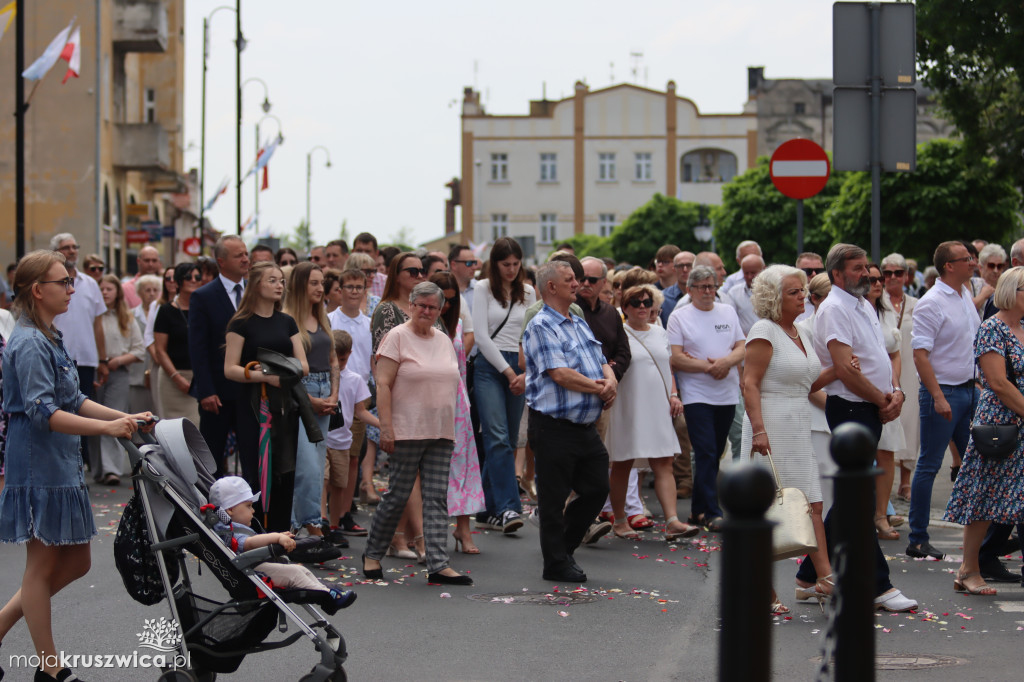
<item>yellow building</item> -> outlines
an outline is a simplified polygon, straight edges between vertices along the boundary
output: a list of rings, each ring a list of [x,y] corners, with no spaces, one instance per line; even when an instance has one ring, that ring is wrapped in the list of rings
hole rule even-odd
[[[184,79],[184,0],[51,0],[23,4],[25,28],[24,60],[29,66],[73,17],[82,37],[80,76],[61,84],[68,64],[59,60],[34,91],[25,115],[26,251],[47,247],[52,234],[69,231],[79,240],[82,255],[95,252],[123,273],[135,260],[127,257],[141,246],[142,228],[148,228],[167,265],[180,258],[183,239],[192,236],[199,202],[194,180],[183,173]],[[0,116],[0,204],[4,227],[0,231],[0,264],[15,261],[15,116]],[[13,23],[0,44],[0,111],[15,111],[15,32]],[[35,83],[26,80],[26,97]]]

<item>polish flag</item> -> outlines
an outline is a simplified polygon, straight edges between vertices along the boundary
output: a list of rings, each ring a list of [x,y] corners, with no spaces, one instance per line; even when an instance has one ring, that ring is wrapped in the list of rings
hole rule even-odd
[[[74,22],[74,18],[66,28],[61,31],[51,42],[40,57],[27,68],[22,74],[25,79],[37,81],[42,79],[46,74],[61,57],[68,40]]]
[[[71,77],[79,78],[81,58],[80,29],[77,26],[68,41],[65,45],[59,58],[68,62],[69,67],[62,81],[62,85]]]

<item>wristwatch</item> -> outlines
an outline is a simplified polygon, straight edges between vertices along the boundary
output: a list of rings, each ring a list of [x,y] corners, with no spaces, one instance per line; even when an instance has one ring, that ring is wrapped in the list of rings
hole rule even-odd
[[[898,391],[903,394],[906,395],[904,391],[901,387],[894,387],[893,389],[894,393],[896,391]]]
[[[109,358],[104,358],[100,360],[99,361],[100,364],[109,364],[110,358],[108,357]]]

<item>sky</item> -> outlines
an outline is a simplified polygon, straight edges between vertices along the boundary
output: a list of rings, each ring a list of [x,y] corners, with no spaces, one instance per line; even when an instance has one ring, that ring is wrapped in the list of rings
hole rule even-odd
[[[260,232],[286,236],[306,216],[307,154],[319,144],[329,151],[331,168],[322,149],[312,155],[310,223],[319,244],[338,237],[344,220],[350,236],[368,230],[384,244],[404,234],[416,244],[444,235],[445,184],[459,175],[461,98],[464,86],[477,86],[488,114],[526,114],[530,99],[540,99],[545,85],[549,100],[571,96],[576,79],[585,81],[592,90],[627,81],[663,91],[668,80],[676,81],[678,94],[693,100],[702,113],[739,113],[746,99],[747,66],[764,66],[766,78],[830,78],[832,69],[832,3],[821,0],[717,0],[713,2],[649,0],[639,3],[522,0],[511,4],[400,0],[390,3],[310,0],[244,0],[241,27],[248,44],[242,55],[242,79],[261,78],[285,139],[269,163],[269,188],[259,195]],[[211,19],[207,78],[206,191],[208,197],[224,177],[231,177],[231,187],[208,214],[217,230],[234,230],[235,104],[234,12],[222,10]],[[185,23],[186,67],[185,167],[200,167],[203,19],[230,0],[187,0]],[[255,158],[255,125],[263,116],[264,88],[256,80],[243,87],[242,174]],[[254,186],[250,176],[242,192],[242,221],[254,213]],[[277,135],[278,122],[268,117],[259,127],[264,141]]]

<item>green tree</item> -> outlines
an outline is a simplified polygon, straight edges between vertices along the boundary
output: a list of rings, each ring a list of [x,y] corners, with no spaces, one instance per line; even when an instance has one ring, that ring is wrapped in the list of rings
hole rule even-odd
[[[613,259],[614,255],[610,237],[601,237],[597,235],[587,234],[579,234],[560,241],[559,243],[565,242],[571,244],[576,254],[580,258],[590,256],[601,258],[609,257]]]
[[[734,269],[735,248],[743,240],[754,239],[761,246],[766,262],[793,263],[797,254],[796,201],[785,196],[775,188],[770,178],[769,157],[764,156],[757,159],[756,165],[736,177],[723,187],[722,205],[712,211],[716,249],[729,269]],[[831,237],[822,230],[826,210],[839,193],[845,173],[833,172],[824,188],[819,194],[804,201],[804,250],[825,254],[831,245]]]
[[[413,242],[413,236],[412,229],[407,226],[402,226],[390,236],[390,241],[388,245],[394,246],[404,251],[410,251],[414,250],[411,245]]]
[[[916,19],[918,60],[925,84],[936,91],[941,111],[956,127],[964,142],[964,160],[981,175],[986,175],[990,166],[987,157],[995,157],[996,174],[1010,176],[1018,187],[1024,185],[1024,126],[1021,122],[1021,113],[1024,109],[1024,88],[1020,79],[1024,68],[1024,52],[1020,43],[1024,30],[1024,4],[1005,0],[917,0]]]
[[[281,242],[282,246],[290,247],[300,254],[308,254],[314,243],[309,224],[303,219],[299,223],[292,231],[291,233],[282,237]]]
[[[610,238],[612,251],[616,260],[646,267],[660,247],[667,244],[673,244],[684,250],[697,252],[704,249],[694,236],[692,228],[700,222],[700,205],[693,202],[686,202],[657,193],[646,203],[637,209],[614,230]]]
[[[1020,219],[1017,212],[1022,196],[1011,179],[998,171],[996,162],[989,157],[969,168],[964,160],[964,142],[940,139],[918,145],[916,173],[883,173],[881,184],[881,246],[883,254],[896,251],[909,257],[916,256],[922,265],[930,261],[935,245],[946,240],[979,238],[1008,245],[1020,227]],[[868,172],[847,173],[838,198],[826,213],[824,228],[833,240],[867,246],[870,242],[871,183]]]

